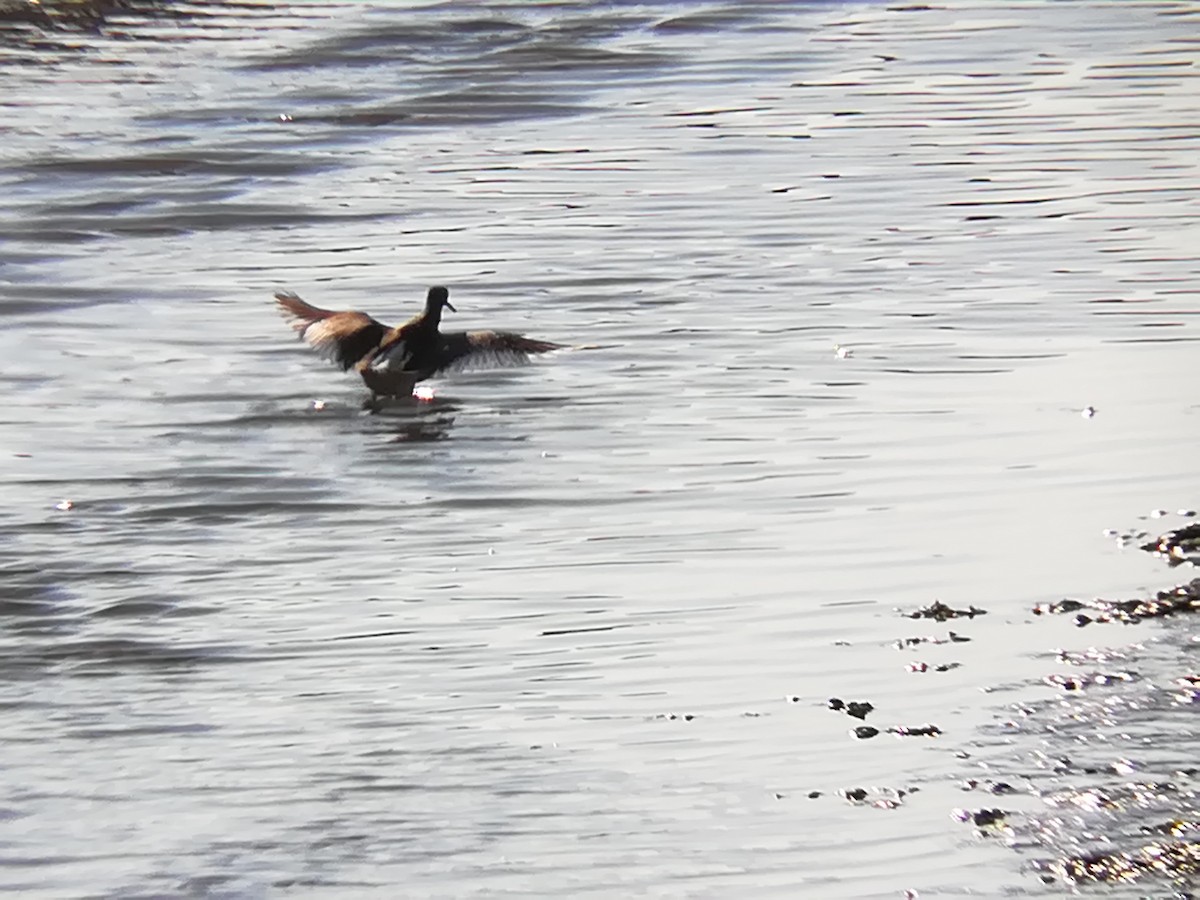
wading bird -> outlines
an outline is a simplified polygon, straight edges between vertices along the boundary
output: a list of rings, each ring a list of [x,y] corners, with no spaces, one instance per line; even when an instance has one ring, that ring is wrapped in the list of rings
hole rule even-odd
[[[455,311],[445,287],[430,287],[424,311],[399,327],[390,328],[361,311],[331,311],[312,306],[290,291],[275,294],[278,305],[302,340],[345,370],[355,369],[372,393],[372,406],[378,397],[410,397],[417,383],[440,373],[469,368],[493,368],[527,363],[531,355],[562,349],[563,345],[530,338],[512,332],[485,330],[442,333],[439,328],[443,307]]]

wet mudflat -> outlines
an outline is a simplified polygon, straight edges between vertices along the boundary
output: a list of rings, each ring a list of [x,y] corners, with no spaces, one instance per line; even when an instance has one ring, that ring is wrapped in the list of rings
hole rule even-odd
[[[1083,5],[528,4],[132,4],[94,25],[8,23],[0,33],[0,367],[4,502],[0,506],[0,700],[6,711],[0,826],[3,886],[33,896],[268,896],[297,891],[386,896],[608,895],[838,897],[1062,895],[1053,862],[1103,849],[1052,817],[1099,784],[1114,800],[1083,812],[1109,838],[1130,851],[1195,833],[1137,834],[1186,817],[1196,729],[1181,679],[1194,673],[1194,616],[1087,625],[1032,610],[1068,599],[1147,597],[1191,577],[1137,546],[1190,520],[1139,521],[1150,509],[1195,506],[1197,242],[1197,4],[1100,2]],[[604,349],[563,353],[524,369],[453,377],[429,404],[365,416],[362,385],[307,354],[270,307],[275,289],[400,321],[435,283],[449,284],[459,311],[447,327],[501,327]],[[1187,887],[1151,878],[1104,896],[1164,896]],[[1122,801],[1152,794],[1125,783],[1176,785],[1157,807]],[[1020,811],[1011,840],[979,810]],[[1138,522],[1150,536],[1122,543],[1102,533]],[[905,618],[936,603],[977,616]],[[829,708],[831,698],[873,706],[863,719]],[[1069,706],[1096,695],[1105,717]]]

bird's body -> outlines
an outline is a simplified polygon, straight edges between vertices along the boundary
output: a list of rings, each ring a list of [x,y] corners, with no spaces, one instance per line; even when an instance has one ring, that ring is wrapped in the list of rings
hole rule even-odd
[[[312,306],[290,291],[275,294],[279,309],[289,317],[293,328],[304,341],[345,370],[356,369],[374,396],[410,396],[417,383],[439,373],[464,368],[481,368],[516,365],[528,362],[530,355],[561,349],[560,345],[504,331],[474,331],[442,333],[439,328],[443,306],[454,311],[444,287],[434,287],[429,290],[424,311],[401,326],[390,328],[359,311],[331,311]]]

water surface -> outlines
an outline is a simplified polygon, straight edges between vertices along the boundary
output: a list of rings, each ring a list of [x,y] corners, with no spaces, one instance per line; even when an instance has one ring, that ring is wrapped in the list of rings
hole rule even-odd
[[[1012,853],[951,821],[967,753],[986,745],[1000,706],[1046,671],[1048,649],[1088,641],[1066,623],[1031,622],[1030,606],[1065,595],[1124,595],[1171,581],[1169,572],[1100,536],[1156,507],[1188,504],[1196,464],[1197,140],[1196,3],[846,4],[448,4],[141,4],[92,30],[9,28],[0,60],[0,364],[5,501],[0,508],[0,670],[8,722],[0,822],[5,886],[32,896],[130,896],[421,895],[894,897],[1049,893]],[[595,349],[561,353],[522,370],[459,376],[436,384],[437,402],[376,417],[361,412],[362,388],[297,345],[268,302],[277,288],[395,322],[410,314],[430,284],[447,283],[459,312],[447,327],[504,327]],[[939,599],[990,610],[965,628],[973,643],[924,654],[965,664],[940,675],[910,676],[890,642],[924,629],[894,614]],[[942,739],[855,741],[824,702],[831,694],[873,701],[877,725],[938,723]],[[850,806],[833,793],[853,785],[920,786],[897,811]],[[1192,736],[1167,719],[1155,739],[1185,747]]]

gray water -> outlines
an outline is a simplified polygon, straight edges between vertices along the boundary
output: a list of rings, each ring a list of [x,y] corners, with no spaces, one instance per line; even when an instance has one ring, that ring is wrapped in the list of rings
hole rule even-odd
[[[0,460],[0,694],[6,725],[0,768],[0,887],[38,897],[494,896],[843,897],[1052,895],[1001,842],[978,839],[946,814],[964,801],[953,779],[1012,693],[1048,670],[1048,650],[1094,640],[1061,621],[1031,621],[1030,606],[1066,595],[1126,596],[1174,582],[1161,564],[1102,536],[1157,508],[1196,502],[1200,3],[1029,2],[992,4],[682,3],[140,4],[93,30],[9,28],[0,45]],[[501,327],[580,346],[523,368],[438,381],[434,403],[367,416],[362,385],[308,353],[271,308],[273,290],[399,322],[440,282],[460,309],[446,327]],[[897,654],[894,639],[946,630],[895,615],[936,599],[990,610],[959,628],[973,643]],[[938,723],[941,739],[855,741],[824,701],[834,695],[874,702],[874,725]],[[846,804],[835,792],[857,786],[921,787],[894,811]],[[1152,739],[1186,758],[1193,734],[1165,720]],[[911,658],[965,663],[945,674],[906,674]],[[1137,638],[1181,634],[1144,624]]]

